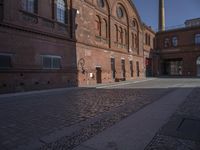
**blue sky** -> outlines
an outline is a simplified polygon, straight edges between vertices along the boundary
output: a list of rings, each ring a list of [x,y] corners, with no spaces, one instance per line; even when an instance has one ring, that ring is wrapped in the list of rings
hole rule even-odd
[[[165,0],[165,7],[166,23],[166,27],[170,27],[184,24],[185,20],[193,18],[200,18],[200,0]],[[158,1],[160,0],[133,0],[133,2],[135,5],[143,22],[145,22],[147,25],[152,26],[153,29],[157,29],[158,15]]]

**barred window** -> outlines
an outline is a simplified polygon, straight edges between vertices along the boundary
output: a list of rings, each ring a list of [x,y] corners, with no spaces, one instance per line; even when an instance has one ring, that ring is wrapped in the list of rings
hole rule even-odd
[[[61,57],[60,56],[56,56],[42,55],[42,64],[44,69],[60,69],[61,67]]]
[[[38,6],[38,1],[36,0],[22,0],[23,9],[28,12],[33,13],[37,13],[37,9],[38,7],[37,4]]]
[[[64,0],[57,0],[57,21],[62,23],[66,23],[66,5]]]
[[[12,67],[11,62],[11,55],[7,54],[0,54],[0,69],[8,69]]]

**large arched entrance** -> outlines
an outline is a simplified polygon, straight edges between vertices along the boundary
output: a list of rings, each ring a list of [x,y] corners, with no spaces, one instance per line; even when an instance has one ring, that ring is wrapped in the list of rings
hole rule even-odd
[[[197,59],[196,63],[197,67],[197,76],[200,77],[200,55]]]

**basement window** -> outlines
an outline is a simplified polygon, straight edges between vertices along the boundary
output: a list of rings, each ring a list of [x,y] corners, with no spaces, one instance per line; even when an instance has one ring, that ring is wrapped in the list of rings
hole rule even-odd
[[[40,56],[42,57],[42,63],[43,69],[61,69],[61,57],[59,56],[45,55]]]

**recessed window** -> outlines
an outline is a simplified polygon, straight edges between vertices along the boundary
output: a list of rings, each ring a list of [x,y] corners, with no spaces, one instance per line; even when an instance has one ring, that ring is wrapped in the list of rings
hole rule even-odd
[[[99,7],[103,8],[105,5],[105,4],[104,0],[97,0],[97,3]]]
[[[57,0],[57,21],[62,23],[66,23],[66,8],[65,1],[63,0]]]
[[[42,64],[44,69],[60,69],[61,67],[61,57],[60,56],[56,56],[42,55]]]
[[[23,5],[23,9],[28,12],[33,13],[37,13],[37,9],[38,5],[37,7],[38,1],[36,0],[24,0],[22,1]]]
[[[117,13],[116,11],[118,18],[122,18],[124,15],[123,9],[120,5],[118,8],[117,6]]]
[[[177,37],[173,37],[172,40],[172,45],[175,47],[179,46],[178,45],[178,41]]]
[[[196,45],[200,45],[200,34],[196,34],[195,37],[195,43]]]
[[[0,54],[0,69],[8,69],[12,67],[11,62],[11,56],[13,55],[5,54]]]

